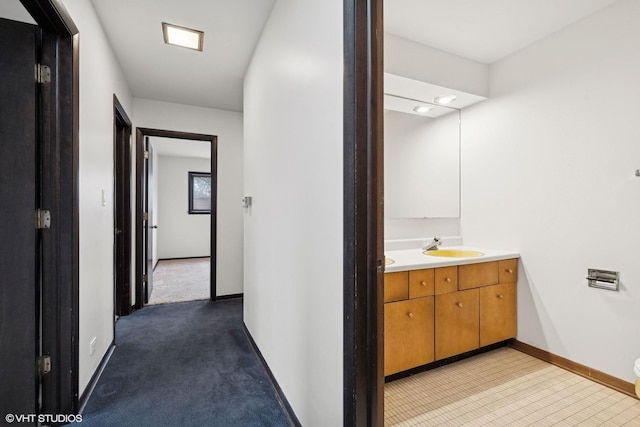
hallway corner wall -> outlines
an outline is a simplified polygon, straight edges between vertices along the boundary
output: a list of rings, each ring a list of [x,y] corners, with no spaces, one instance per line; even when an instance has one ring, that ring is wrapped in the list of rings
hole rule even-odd
[[[133,121],[133,101],[131,92],[91,3],[85,0],[63,0],[64,5],[80,31],[80,80],[79,169],[79,271],[79,393],[83,392],[113,340],[114,263],[113,258],[114,207],[113,120],[113,95],[115,94],[129,116]],[[96,338],[94,353],[90,355],[90,342]],[[102,203],[103,190],[106,203]]]
[[[277,0],[246,73],[244,86],[245,148],[245,194],[253,197],[253,204],[244,211],[245,237],[245,298],[244,316],[246,326],[301,424],[309,427],[343,425],[343,282],[343,3],[338,0]]]

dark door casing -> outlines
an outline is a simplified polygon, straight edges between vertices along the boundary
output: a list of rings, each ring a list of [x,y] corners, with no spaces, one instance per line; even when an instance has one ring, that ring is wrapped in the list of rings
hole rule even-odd
[[[114,208],[114,277],[115,299],[115,314],[119,316],[131,314],[131,258],[132,254],[131,245],[132,240],[131,213],[131,137],[132,127],[131,122],[116,96],[114,95]]]
[[[39,327],[40,307],[38,303],[40,267],[39,246],[39,233],[35,226],[35,213],[39,203],[38,184],[37,119],[37,86],[34,76],[39,28],[33,25],[0,19],[0,100],[0,188],[0,302],[0,412],[4,421],[5,414],[37,414],[38,377],[35,366],[39,348]]]
[[[152,241],[147,238],[147,233],[152,234],[152,213],[153,188],[149,189],[149,197],[147,197],[147,184],[151,182],[153,174],[153,165],[149,165],[144,153],[149,145],[148,137],[160,137],[181,140],[210,141],[211,145],[211,175],[212,183],[217,183],[217,136],[213,135],[167,130],[144,128],[136,128],[136,140],[135,144],[136,162],[135,174],[136,180],[136,193],[135,254],[136,284],[136,299],[135,308],[140,309],[147,303],[150,292],[146,291],[151,288],[143,280],[145,273],[153,271],[152,256],[147,248],[151,248]],[[210,247],[211,253],[210,274],[210,301],[215,301],[217,297],[216,288],[217,221],[217,211],[216,207],[217,199],[216,185],[212,185],[211,201],[211,230]],[[149,214],[149,221],[144,221],[144,213]],[[154,154],[149,151],[148,157],[151,162]],[[151,174],[147,177],[147,168],[150,169]]]
[[[146,184],[144,187],[144,201],[146,217],[144,221],[144,263],[143,272],[145,279],[145,285],[144,304],[148,303],[153,290],[153,231],[152,227],[153,221],[152,214],[153,216],[153,163],[152,158],[153,154],[153,150],[148,137],[145,137],[145,168],[144,177]]]

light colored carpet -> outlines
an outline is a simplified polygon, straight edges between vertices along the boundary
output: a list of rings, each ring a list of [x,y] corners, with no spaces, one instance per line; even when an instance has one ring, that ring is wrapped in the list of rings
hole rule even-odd
[[[169,260],[163,260],[159,261],[153,273],[153,290],[148,305],[161,304],[206,299],[210,299],[210,257],[204,258]]]
[[[510,348],[503,348],[439,368],[385,384],[385,426],[472,426],[533,426],[537,427],[558,426],[640,426],[640,401],[621,393]]]

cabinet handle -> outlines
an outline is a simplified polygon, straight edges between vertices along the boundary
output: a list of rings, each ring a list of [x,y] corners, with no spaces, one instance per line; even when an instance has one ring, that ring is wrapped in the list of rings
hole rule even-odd
[[[498,294],[497,296],[499,299],[503,299],[503,295],[502,294]]]
[[[413,318],[414,316],[415,315],[411,312],[408,312],[407,314],[409,318]]]
[[[463,306],[462,302],[457,302],[456,305],[461,308],[462,306],[463,308]]]
[[[451,283],[451,278],[447,277],[446,279],[445,277],[445,281],[448,283]]]
[[[425,281],[422,281],[420,282],[422,286],[426,286],[426,285]]]
[[[512,272],[514,271],[510,268],[509,268],[505,270],[507,271],[506,272],[510,274],[514,273]]]

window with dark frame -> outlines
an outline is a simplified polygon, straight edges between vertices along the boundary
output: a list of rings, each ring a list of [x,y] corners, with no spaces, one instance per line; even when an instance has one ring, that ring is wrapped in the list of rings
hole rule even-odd
[[[211,214],[211,174],[207,172],[188,172],[189,194],[189,214]]]

